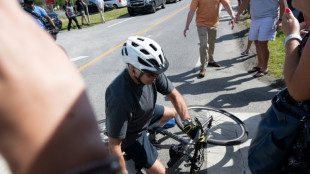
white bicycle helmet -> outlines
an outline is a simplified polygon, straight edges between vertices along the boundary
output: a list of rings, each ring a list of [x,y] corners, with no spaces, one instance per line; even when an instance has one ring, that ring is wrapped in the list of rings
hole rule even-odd
[[[127,40],[125,44],[123,45],[122,52],[123,59],[125,63],[130,64],[143,72],[149,72],[157,74],[160,74],[167,70],[168,66],[169,68],[169,63],[165,57],[161,48],[158,43],[157,43],[151,39],[145,37],[137,36],[130,36]]]

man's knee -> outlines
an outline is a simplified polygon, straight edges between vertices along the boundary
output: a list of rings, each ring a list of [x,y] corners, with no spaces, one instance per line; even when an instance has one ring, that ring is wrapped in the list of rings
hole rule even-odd
[[[154,164],[153,164],[151,168],[147,169],[143,169],[149,174],[166,174],[167,171],[166,170],[165,166],[158,160],[156,160]]]

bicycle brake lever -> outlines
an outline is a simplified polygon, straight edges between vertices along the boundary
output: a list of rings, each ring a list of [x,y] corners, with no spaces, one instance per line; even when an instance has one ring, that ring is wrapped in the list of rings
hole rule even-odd
[[[196,135],[193,140],[195,143],[199,141],[198,140],[200,139],[201,134],[201,130],[199,128],[198,131],[196,134]]]
[[[199,121],[197,117],[193,118],[195,119],[196,124],[199,128],[201,132],[204,132],[204,130],[203,130],[201,122]]]

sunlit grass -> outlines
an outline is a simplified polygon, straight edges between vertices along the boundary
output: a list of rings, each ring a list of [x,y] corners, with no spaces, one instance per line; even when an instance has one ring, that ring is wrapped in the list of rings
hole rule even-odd
[[[126,7],[122,8],[116,9],[110,11],[106,11],[104,14],[104,17],[106,22],[120,17],[126,15],[128,12]],[[90,25],[84,25],[81,27],[85,28],[93,26],[98,24],[102,24],[102,21],[99,13],[88,16],[90,17]],[[61,16],[60,18],[63,24],[61,30],[67,30],[68,24],[68,20],[65,16]],[[81,16],[77,17],[77,19],[80,26],[81,24]],[[72,23],[75,24],[74,20]]]
[[[282,31],[281,31],[277,33],[277,36],[275,41],[269,41],[270,57],[268,66],[271,73],[272,74],[276,77],[279,78],[283,78],[283,69],[285,58],[285,48],[283,44],[283,39],[284,41],[285,36]]]

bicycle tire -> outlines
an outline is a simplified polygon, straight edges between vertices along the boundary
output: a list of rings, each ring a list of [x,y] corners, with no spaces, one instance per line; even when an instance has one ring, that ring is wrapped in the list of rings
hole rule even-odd
[[[232,114],[224,110],[211,107],[201,106],[192,106],[188,108],[192,119],[196,116],[202,124],[211,116],[213,117],[212,125],[208,132],[207,143],[215,145],[226,146],[237,145],[247,141],[248,131],[245,125],[239,118]],[[178,114],[175,119],[178,127],[183,131],[183,124],[181,119]]]

